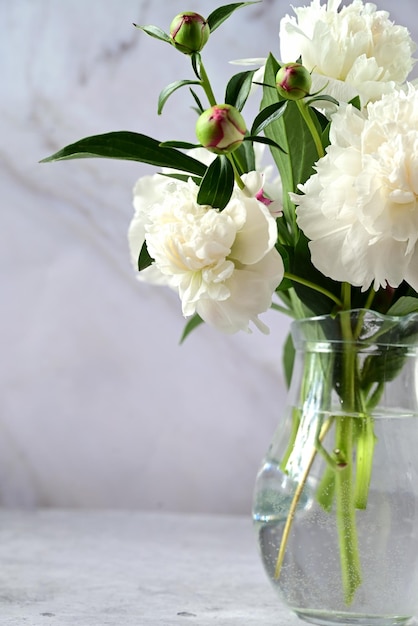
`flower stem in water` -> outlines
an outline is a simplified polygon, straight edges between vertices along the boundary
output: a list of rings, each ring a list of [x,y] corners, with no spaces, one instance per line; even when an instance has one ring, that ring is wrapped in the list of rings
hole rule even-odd
[[[317,449],[313,449],[311,455],[304,472],[297,486],[289,509],[282,536],[279,550],[276,562],[275,571],[274,575],[277,580],[279,578],[292,525],[296,510],[298,505],[311,469],[317,454]],[[322,441],[330,428],[333,420],[329,419],[322,426],[318,439]]]
[[[360,418],[359,431],[356,438],[356,478],[354,500],[356,509],[366,509],[370,482],[371,478],[375,441],[376,440],[373,427],[373,419],[366,415],[364,418]]]
[[[361,583],[361,572],[358,547],[352,469],[352,460],[353,418],[349,416],[337,417],[336,428],[336,444],[348,460],[346,467],[335,474],[335,483],[336,509],[342,579],[345,601],[347,605],[351,604],[356,590]]]

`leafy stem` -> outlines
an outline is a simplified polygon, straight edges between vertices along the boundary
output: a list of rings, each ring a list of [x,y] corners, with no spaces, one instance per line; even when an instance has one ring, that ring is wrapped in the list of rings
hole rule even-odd
[[[234,175],[234,179],[238,186],[242,191],[244,191],[246,187],[241,177],[237,167],[235,159],[233,153],[231,153],[226,155],[226,156],[231,164],[233,169]]]
[[[359,322],[353,333],[350,315],[347,313],[341,317],[341,331],[343,340],[341,394],[342,407],[345,415],[337,418],[336,427],[336,447],[341,450],[347,461],[347,467],[335,476],[337,519],[342,577],[346,603],[351,604],[357,587],[361,584],[361,573],[356,525],[356,508],[366,509],[372,466],[374,442],[373,423],[367,413],[360,385],[357,358],[357,349],[354,343],[358,339],[361,326]],[[349,286],[345,284],[342,291],[345,304],[351,305]],[[353,442],[357,443],[355,483],[353,473]]]
[[[309,107],[303,99],[296,101],[297,105],[302,116],[312,136],[319,158],[322,158],[325,154],[321,138],[311,116]]]
[[[308,280],[288,272],[284,272],[284,277],[292,281],[300,284],[310,288],[327,297],[331,300],[341,309],[343,309],[343,302],[334,294],[328,290]]]
[[[341,288],[341,297],[343,304],[343,309],[347,311],[351,309],[351,286],[348,282],[343,282]]]
[[[342,416],[337,418],[336,425],[336,444],[341,452],[348,460],[347,466],[335,475],[337,528],[338,528],[341,569],[345,599],[347,605],[351,604],[356,590],[361,583],[361,574],[358,545],[352,478],[352,440],[353,420],[352,416]]]
[[[204,63],[200,63],[199,70],[201,82],[201,85],[209,101],[210,106],[216,106],[217,102],[213,91],[207,74],[203,64]]]
[[[274,575],[277,580],[280,576],[281,570],[288,541],[292,525],[296,511],[298,505],[305,485],[310,473],[312,466],[317,454],[318,450],[314,448],[307,464],[306,465],[305,470],[298,484],[293,497],[285,524],[280,545],[279,551],[276,562]],[[324,423],[318,436],[318,441],[321,442],[327,433],[332,423],[332,418]]]

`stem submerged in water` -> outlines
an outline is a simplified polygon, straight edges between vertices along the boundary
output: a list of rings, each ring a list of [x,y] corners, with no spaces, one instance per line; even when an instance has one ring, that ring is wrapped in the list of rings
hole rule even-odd
[[[342,579],[345,601],[347,605],[351,604],[356,590],[361,583],[361,573],[357,535],[352,465],[353,418],[352,416],[337,417],[336,426],[336,444],[348,461],[345,468],[336,473],[335,482],[336,509]]]
[[[293,427],[291,439],[281,466],[282,471],[286,472],[286,465],[299,439],[299,452],[307,436],[296,428],[303,428],[303,422],[313,410],[325,411],[329,417],[319,427],[311,449],[304,461],[303,470],[294,493],[285,525],[276,564],[275,577],[279,578],[294,518],[315,459],[319,456],[325,460],[326,464],[316,495],[318,504],[330,514],[335,512],[343,596],[346,606],[352,604],[357,590],[362,581],[359,544],[357,530],[356,509],[366,509],[373,463],[375,439],[373,418],[368,414],[368,390],[361,385],[360,322],[354,328],[349,310],[341,314],[340,323],[339,352],[332,347],[329,352],[322,352],[320,358],[314,350],[304,365],[300,398],[302,408],[293,418]],[[333,430],[333,447],[331,451],[324,441],[332,426]],[[342,295],[345,304],[349,307],[350,301],[348,288]],[[337,411],[335,407],[335,391],[338,395]],[[323,342],[327,346],[327,340],[324,336]]]
[[[347,460],[347,467],[336,476],[336,509],[341,569],[345,602],[348,606],[353,600],[355,592],[361,582],[361,574],[357,534],[353,476],[353,453],[354,425],[358,408],[358,390],[356,390],[357,376],[357,352],[353,342],[353,333],[349,314],[341,316],[341,329],[343,341],[341,388],[340,394],[344,416],[337,417],[336,426],[336,446],[343,454]]]
[[[294,494],[284,528],[278,555],[275,568],[275,579],[279,578],[290,533],[291,528],[299,501],[301,497],[313,463],[316,457],[317,451],[315,448],[311,454],[303,475],[300,480]],[[328,419],[322,426],[318,439],[322,441],[329,429],[332,423],[332,419]]]
[[[366,415],[364,418],[358,418],[361,420],[356,438],[356,480],[354,501],[356,509],[366,509],[372,470],[373,459],[375,440],[372,418]]]

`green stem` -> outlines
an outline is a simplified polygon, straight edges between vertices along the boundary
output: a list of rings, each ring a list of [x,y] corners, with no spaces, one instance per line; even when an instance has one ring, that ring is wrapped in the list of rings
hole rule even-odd
[[[326,462],[329,467],[334,471],[340,470],[346,466],[346,459],[341,449],[337,447],[333,450],[333,455],[330,454],[318,439],[315,439],[315,445],[317,450],[321,455]]]
[[[359,315],[357,325],[355,329],[354,336],[355,339],[358,339],[360,335],[363,324],[365,313],[368,309],[370,309],[372,302],[376,294],[376,292],[372,288],[369,293],[366,301],[363,307],[364,311],[363,313]]]
[[[347,313],[341,317],[342,336],[345,342],[342,357],[342,390],[342,408],[346,415],[338,417],[336,421],[336,447],[347,461],[347,466],[335,475],[335,485],[336,509],[342,579],[345,600],[348,605],[352,602],[356,590],[361,583],[361,575],[356,524],[355,503],[353,484],[353,431],[354,419],[352,415],[356,409],[356,352],[354,348],[350,317]],[[344,300],[348,303],[348,288],[344,292]]]
[[[371,288],[368,295],[366,302],[363,308],[368,309],[370,309],[371,306],[373,301],[376,294],[376,291],[372,288]]]
[[[359,431],[356,438],[356,479],[354,497],[354,501],[356,509],[366,509],[371,478],[373,457],[375,442],[375,438],[372,418],[366,415],[364,418],[360,418]]]
[[[203,63],[201,63],[199,69],[201,81],[201,84],[209,101],[210,106],[214,106],[217,104],[216,99],[209,80],[208,76],[204,67]]]
[[[292,410],[292,428],[288,444],[280,465],[281,470],[285,473],[287,473],[287,464],[294,447],[299,429],[301,413],[301,409],[295,406]],[[311,384],[313,365],[311,360],[310,360],[304,364],[304,371],[302,379],[302,383],[300,393],[300,404],[303,405],[308,392],[307,390]]]
[[[296,318],[296,317],[293,311],[292,311],[288,308],[284,306],[279,305],[276,303],[272,303],[270,308],[273,310],[280,312],[292,318]]]
[[[317,454],[317,450],[313,448],[311,455],[307,463],[303,474],[295,490],[284,527],[278,554],[275,567],[275,578],[278,579],[280,575],[287,545],[290,535],[290,533],[297,507],[303,492],[305,485],[310,473],[312,466]],[[329,420],[324,423],[318,436],[318,440],[322,441],[326,435],[331,425],[332,420]]]
[[[351,309],[351,286],[349,283],[343,282],[341,288],[341,297],[343,304],[343,308],[347,311]]]
[[[375,385],[371,392],[372,386],[369,386],[366,392],[368,394],[367,401],[367,405],[369,409],[375,407],[379,402],[384,391],[384,383],[385,382],[381,381]]]
[[[356,427],[354,437],[356,444],[356,466],[354,500],[354,504],[355,508],[364,510],[367,505],[369,488],[371,479],[375,439],[372,419],[368,414],[363,397],[363,393],[358,383],[358,379],[355,356],[353,355],[352,362],[347,367],[345,385],[345,389],[350,389],[351,396],[349,400],[350,406],[350,410],[355,411],[358,416],[356,419]],[[358,340],[362,329],[365,311],[359,315],[359,317],[353,333],[348,324],[343,333],[348,341],[353,341]],[[343,298],[344,302],[347,306],[351,306],[351,287],[345,282],[342,289]],[[374,296],[374,292],[372,289],[365,304],[370,305]]]
[[[331,292],[326,289],[307,280],[288,272],[284,272],[284,277],[292,281],[308,287],[324,295],[333,301],[339,308],[343,308],[343,304],[341,300]]]
[[[312,137],[315,144],[319,159],[322,158],[325,154],[321,138],[315,125],[310,112],[309,107],[303,99],[296,101],[300,112],[303,118],[307,125]]]
[[[337,417],[336,424],[336,444],[348,460],[347,467],[335,473],[336,509],[342,579],[345,601],[347,605],[351,604],[356,590],[361,583],[361,573],[358,546],[352,476],[352,438],[353,420],[351,416]]]
[[[289,291],[290,304],[293,311],[296,319],[302,319],[308,315],[310,315],[310,311],[308,311],[296,294],[294,287],[292,287]]]
[[[298,409],[294,408],[292,412],[292,425],[291,432],[289,440],[287,447],[280,464],[280,468],[283,473],[287,473],[286,467],[291,454],[294,447],[300,423],[300,413]]]
[[[367,504],[372,472],[374,449],[376,441],[376,437],[374,433],[374,423],[373,419],[369,414],[370,409],[378,403],[384,390],[384,381],[376,384],[371,394],[369,388],[363,391],[367,397],[367,407],[364,412],[364,416],[360,421],[358,428],[356,440],[357,445],[356,464],[356,473],[355,504],[358,509],[365,509]]]
[[[316,498],[321,507],[327,512],[331,512],[335,493],[335,479],[336,469],[327,464],[316,493]]]
[[[244,192],[246,188],[244,182],[243,182],[238,170],[233,154],[232,153],[226,155],[228,159],[232,166],[234,174],[234,179],[238,186]],[[250,195],[249,192],[248,195]]]

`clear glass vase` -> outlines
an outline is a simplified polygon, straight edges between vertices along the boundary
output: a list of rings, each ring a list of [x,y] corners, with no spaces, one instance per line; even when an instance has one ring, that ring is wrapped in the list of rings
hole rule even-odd
[[[418,314],[390,318],[364,309],[292,322],[292,335],[296,353],[287,407],[257,477],[253,513],[264,568],[275,589],[293,612],[306,621],[318,624],[394,625],[407,623],[418,611]]]

